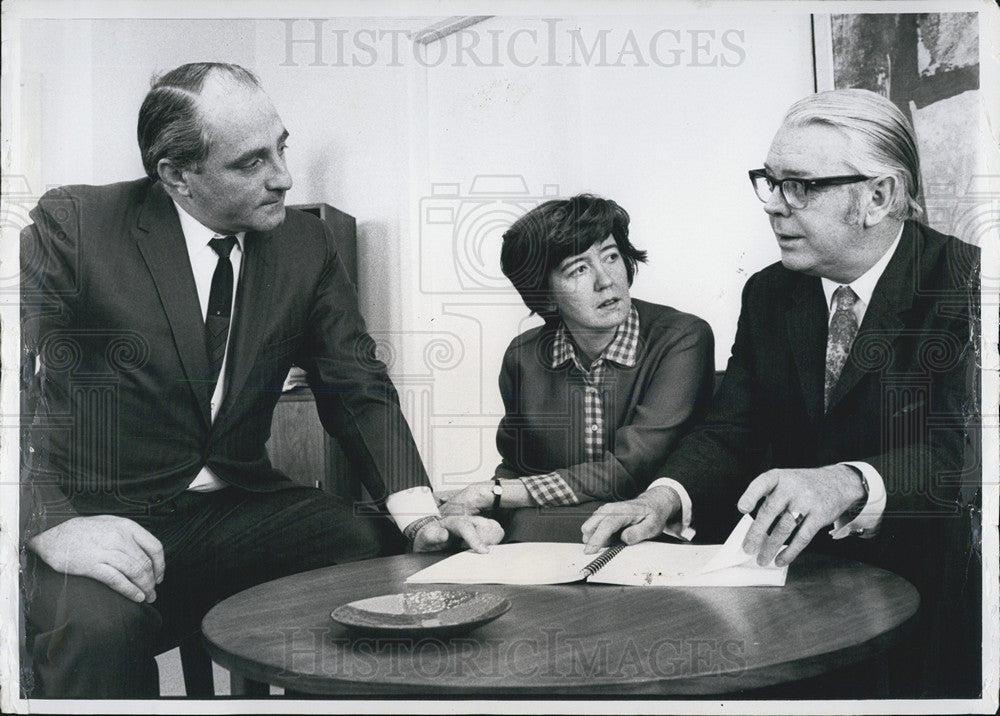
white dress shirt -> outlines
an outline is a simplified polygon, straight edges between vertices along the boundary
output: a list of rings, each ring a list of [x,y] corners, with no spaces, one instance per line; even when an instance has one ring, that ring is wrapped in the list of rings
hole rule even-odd
[[[867,483],[869,492],[866,504],[853,521],[845,522],[840,519],[836,520],[830,533],[836,540],[852,534],[864,538],[872,538],[877,532],[886,504],[887,497],[883,479],[876,469],[868,463],[849,461],[840,464],[849,465],[861,470]],[[828,311],[828,320],[832,321],[834,311],[833,294],[840,285],[848,285],[858,297],[852,308],[860,327],[877,284],[898,246],[903,230],[902,224],[894,241],[885,253],[870,269],[857,279],[849,284],[839,284],[826,278],[821,278]]]
[[[206,318],[213,276],[218,263],[219,257],[209,244],[211,240],[222,235],[204,226],[174,202],[180,221],[197,290],[202,317]],[[226,348],[218,379],[211,398],[210,411],[211,419],[214,423],[225,394],[226,387],[225,380],[230,341],[233,331],[229,330]],[[206,466],[203,466],[187,490],[199,492],[211,492],[228,486]],[[245,234],[241,232],[234,235],[238,241],[229,255],[233,268],[234,282],[230,316],[235,317],[235,300],[241,276],[243,245]]]
[[[886,492],[883,479],[876,469],[868,463],[849,461],[840,464],[852,466],[860,470],[867,481],[869,494],[865,505],[855,519],[845,523],[842,519],[835,520],[830,534],[835,540],[852,535],[870,539],[876,534],[886,505]],[[898,246],[904,228],[901,224],[895,240],[879,260],[866,272],[850,284],[840,284],[825,278],[821,278],[828,309],[828,321],[832,320],[832,304],[834,291],[841,285],[848,285],[858,297],[853,308],[860,327],[877,284]],[[665,533],[687,540],[693,539],[695,532],[691,527],[693,503],[684,487],[678,482],[668,477],[661,477],[652,482],[647,490],[656,487],[670,487],[678,494],[681,504],[681,518],[671,523],[664,529]]]
[[[196,286],[203,319],[207,314],[212,278],[218,262],[218,256],[208,242],[221,235],[204,226],[174,202],[180,221]],[[401,531],[412,522],[429,515],[439,516],[439,511],[431,490],[425,485],[390,494],[386,500],[386,507]],[[218,477],[207,466],[203,466],[186,490],[200,492],[211,492],[228,486]],[[215,386],[211,400],[211,418],[213,423],[224,398],[227,387],[225,380],[231,342],[227,339],[227,344],[218,380]],[[235,234],[237,243],[230,255],[234,277],[233,295],[230,315],[235,318],[235,300],[241,276],[244,232]],[[230,329],[229,336],[234,334]]]

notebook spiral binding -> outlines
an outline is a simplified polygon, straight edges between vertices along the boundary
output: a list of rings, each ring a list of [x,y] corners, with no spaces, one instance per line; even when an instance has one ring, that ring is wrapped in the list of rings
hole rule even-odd
[[[622,551],[627,545],[620,543],[611,547],[584,567],[582,571],[586,572],[589,576],[596,573],[615,557],[618,553]]]

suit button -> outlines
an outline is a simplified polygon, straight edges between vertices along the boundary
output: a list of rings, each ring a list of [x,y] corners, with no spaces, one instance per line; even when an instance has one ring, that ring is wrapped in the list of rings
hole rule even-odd
[[[163,498],[161,497],[153,497],[150,501],[154,504],[159,504],[163,502]]]

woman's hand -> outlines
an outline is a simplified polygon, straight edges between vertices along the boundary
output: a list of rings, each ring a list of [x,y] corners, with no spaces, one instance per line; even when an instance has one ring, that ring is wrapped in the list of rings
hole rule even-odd
[[[442,504],[440,510],[442,516],[467,515],[477,515],[491,510],[494,496],[492,491],[493,483],[488,481],[483,483],[474,483],[469,485]]]

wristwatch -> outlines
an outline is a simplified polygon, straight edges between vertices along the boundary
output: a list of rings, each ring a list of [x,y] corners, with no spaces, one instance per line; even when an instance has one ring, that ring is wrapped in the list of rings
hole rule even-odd
[[[497,519],[499,512],[501,499],[503,492],[501,482],[499,477],[494,477],[493,482],[492,493],[494,497],[492,507],[492,518]]]
[[[441,517],[434,515],[428,515],[411,522],[403,531],[405,538],[412,544],[420,530],[426,525],[434,521],[438,521]]]

